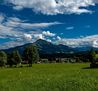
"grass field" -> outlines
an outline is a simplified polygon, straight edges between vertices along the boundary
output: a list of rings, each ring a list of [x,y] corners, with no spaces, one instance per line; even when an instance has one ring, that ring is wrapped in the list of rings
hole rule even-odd
[[[98,69],[86,69],[86,67],[89,67],[89,64],[35,64],[31,67],[33,68],[26,67],[20,68],[0,68],[0,91],[98,91]]]

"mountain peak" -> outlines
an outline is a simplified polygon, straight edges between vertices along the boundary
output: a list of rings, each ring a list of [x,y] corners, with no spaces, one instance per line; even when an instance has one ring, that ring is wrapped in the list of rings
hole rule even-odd
[[[47,41],[42,39],[38,39],[35,43],[36,44],[53,44]]]
[[[41,41],[47,41],[43,39],[39,39],[35,42],[41,42],[39,41],[43,42]]]

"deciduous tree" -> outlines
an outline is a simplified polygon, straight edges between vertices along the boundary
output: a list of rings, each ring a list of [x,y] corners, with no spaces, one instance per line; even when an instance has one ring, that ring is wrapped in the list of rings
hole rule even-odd
[[[5,65],[7,62],[7,56],[5,52],[4,51],[0,51],[0,66],[5,66]]]

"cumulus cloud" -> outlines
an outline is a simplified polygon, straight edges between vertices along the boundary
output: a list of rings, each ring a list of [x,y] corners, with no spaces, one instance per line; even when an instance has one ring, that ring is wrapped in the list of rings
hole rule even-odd
[[[98,40],[94,40],[96,41],[93,41],[93,47],[98,48]]]
[[[44,36],[41,34],[36,34],[33,36],[37,39],[44,39]]]
[[[50,31],[44,31],[41,33],[45,36],[47,36],[52,37],[56,35],[55,33],[51,33]]]
[[[49,31],[43,31],[39,33],[35,33],[34,36],[33,34],[34,38],[39,39],[49,40],[51,40],[46,38],[53,38],[57,35],[56,34]]]
[[[32,35],[28,34],[25,33],[24,35],[24,39],[26,40],[30,40],[28,41],[32,40]]]
[[[90,10],[85,8],[91,5],[94,6],[97,2],[98,4],[98,1],[96,0],[5,0],[5,2],[9,3],[14,4],[14,9],[19,10],[21,10],[23,8],[31,8],[34,12],[38,12],[49,15],[64,14],[70,14],[74,13],[77,14],[86,13],[90,13],[94,12]],[[80,8],[83,7],[84,7],[84,8]]]

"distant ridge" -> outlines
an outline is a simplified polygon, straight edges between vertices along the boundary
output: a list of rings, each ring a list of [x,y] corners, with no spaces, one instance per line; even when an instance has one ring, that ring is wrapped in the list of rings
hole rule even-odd
[[[3,50],[3,51],[10,52],[11,52],[16,49],[21,53],[23,53],[24,49],[28,46],[30,45],[34,45],[37,46],[39,53],[43,54],[47,54],[58,53],[68,53],[76,51],[72,48],[65,45],[60,44],[58,45],[52,44],[52,43],[45,40],[40,39],[38,40],[37,41],[33,43],[29,43],[21,46],[18,46],[16,47]]]

